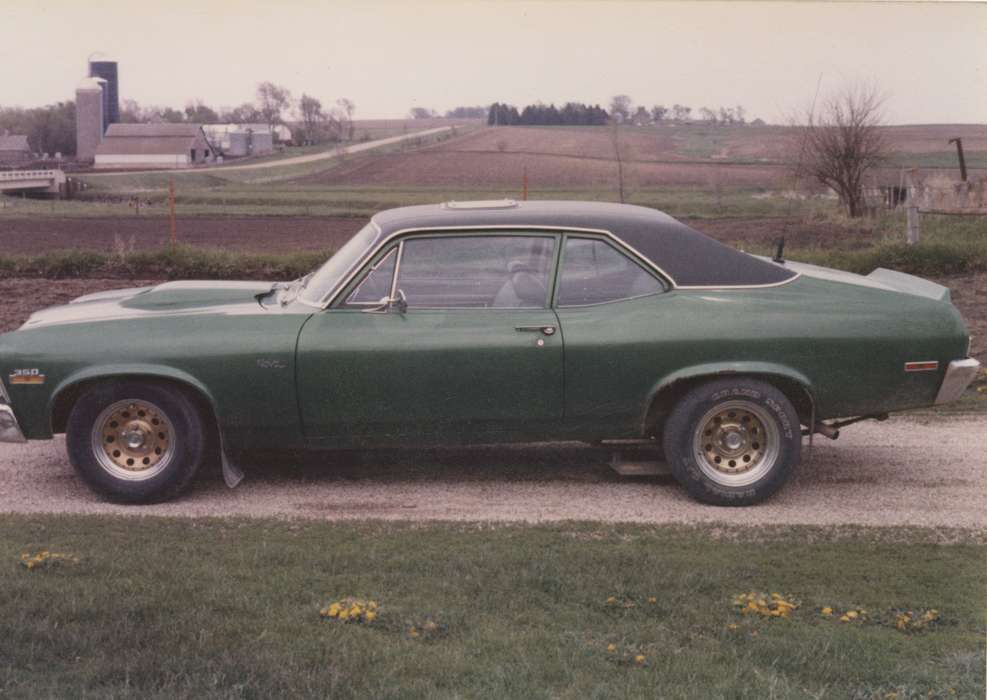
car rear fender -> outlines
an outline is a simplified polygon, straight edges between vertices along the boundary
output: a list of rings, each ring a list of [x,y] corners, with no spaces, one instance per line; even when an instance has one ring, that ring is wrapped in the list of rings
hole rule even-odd
[[[813,420],[814,404],[814,394],[812,382],[802,373],[784,365],[764,362],[724,362],[700,364],[682,368],[660,379],[650,390],[641,424],[643,436],[649,436],[662,421],[664,415],[671,410],[677,398],[703,380],[718,379],[735,375],[749,377],[770,383],[782,391],[792,403],[803,423],[808,424]]]

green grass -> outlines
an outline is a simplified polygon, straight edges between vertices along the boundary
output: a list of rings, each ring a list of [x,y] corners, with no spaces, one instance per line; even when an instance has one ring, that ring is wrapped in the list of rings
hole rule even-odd
[[[314,697],[355,698],[875,698],[984,697],[984,538],[924,531],[800,528],[748,529],[733,538],[727,528],[574,524],[539,527],[476,525],[349,523],[0,515],[0,694],[5,697],[222,698]],[[750,590],[786,593],[803,601],[791,619],[742,617],[731,604],[735,594]],[[378,600],[381,615],[370,627],[320,619],[319,608],[344,595]],[[940,610],[942,622],[919,634],[898,632],[889,622],[892,609]],[[20,555],[43,548],[80,556],[79,564],[30,571],[19,565]],[[872,622],[845,624],[818,614],[826,605],[836,608],[864,607]],[[407,630],[431,618],[438,626],[437,632],[412,639]],[[647,658],[642,667],[624,659],[638,652]],[[634,607],[606,604],[611,596]]]
[[[788,259],[865,274],[879,266],[921,276],[938,276],[987,271],[987,218],[938,215],[921,215],[921,242],[911,247],[905,241],[905,213],[887,214],[874,222],[866,235],[869,245],[858,247],[787,247],[785,255]],[[765,255],[774,252],[769,246],[746,246],[747,251]],[[843,224],[853,226],[854,222],[843,220]]]
[[[241,279],[286,280],[297,278],[315,269],[331,256],[334,251],[307,251],[282,254],[264,254],[232,252],[226,250],[178,245],[142,251],[118,253],[79,249],[53,251],[39,255],[0,255],[0,277],[42,277],[51,278],[112,276],[178,279]]]

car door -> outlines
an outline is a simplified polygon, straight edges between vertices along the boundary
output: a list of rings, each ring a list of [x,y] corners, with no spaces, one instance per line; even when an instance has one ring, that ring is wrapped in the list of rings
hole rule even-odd
[[[648,395],[657,377],[663,376],[663,363],[688,361],[673,342],[664,350],[664,342],[677,322],[671,317],[679,313],[665,303],[669,299],[664,282],[638,262],[632,254],[605,237],[569,234],[564,238],[555,299],[555,307],[565,341],[566,404],[565,411],[567,430],[579,439],[609,437],[635,437],[639,432]]]
[[[549,433],[561,423],[563,408],[563,352],[558,320],[550,305],[559,239],[553,234],[497,231],[408,235],[379,252],[329,309],[313,315],[300,332],[297,354],[299,403],[306,436],[314,440],[344,444],[350,439],[370,438],[377,444],[398,441],[432,442],[465,439],[522,439]]]

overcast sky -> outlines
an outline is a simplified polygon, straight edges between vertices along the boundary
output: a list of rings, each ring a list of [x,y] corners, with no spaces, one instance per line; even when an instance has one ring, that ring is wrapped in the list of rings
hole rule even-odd
[[[304,91],[328,103],[345,95],[357,104],[357,118],[403,117],[413,105],[442,110],[470,104],[584,101],[605,105],[613,94],[628,93],[637,104],[745,105],[749,116],[778,122],[795,108],[811,101],[820,75],[823,93],[848,81],[873,81],[888,94],[887,117],[890,123],[987,122],[987,3],[645,2],[593,1],[508,2],[237,0],[169,0],[154,4],[131,0],[0,0],[0,105],[33,106],[71,98],[92,52],[119,61],[121,99],[179,107],[196,97],[217,108],[251,101],[258,81],[269,80],[286,85],[296,96]]]

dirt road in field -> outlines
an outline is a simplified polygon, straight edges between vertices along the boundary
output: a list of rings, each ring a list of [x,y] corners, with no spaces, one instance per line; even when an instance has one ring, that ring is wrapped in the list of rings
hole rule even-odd
[[[208,516],[276,516],[332,520],[377,518],[393,520],[522,521],[597,520],[611,522],[680,523],[722,522],[740,527],[755,524],[782,524],[908,526],[987,528],[987,417],[923,419],[899,418],[883,423],[866,423],[846,429],[838,442],[818,441],[813,455],[783,491],[765,505],[743,509],[715,508],[692,502],[670,476],[622,478],[608,468],[606,451],[569,444],[423,451],[382,451],[313,456],[303,462],[266,460],[248,467],[248,476],[238,489],[227,490],[215,468],[202,475],[187,495],[172,503],[142,507],[124,507],[101,502],[82,485],[65,458],[64,440],[24,445],[0,445],[0,512],[106,513],[127,515]]]

